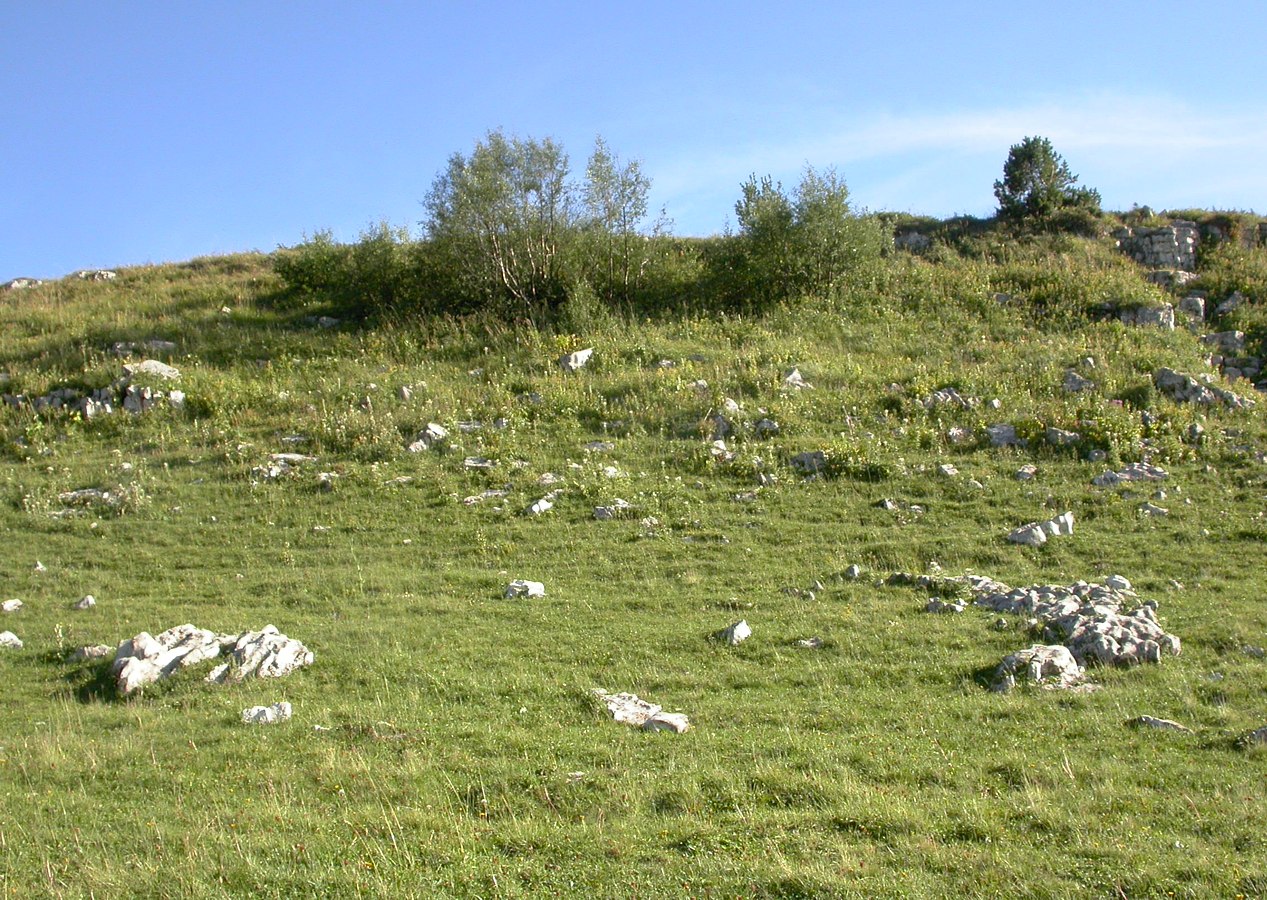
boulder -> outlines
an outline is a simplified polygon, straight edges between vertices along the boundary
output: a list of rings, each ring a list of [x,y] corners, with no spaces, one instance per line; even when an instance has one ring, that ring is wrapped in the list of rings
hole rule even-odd
[[[250,677],[267,678],[278,678],[286,676],[299,669],[314,664],[315,654],[300,642],[281,633],[272,625],[267,625],[258,632],[244,632],[235,639],[229,638],[229,662],[216,667],[207,677],[207,681],[217,683],[236,683]]]
[[[19,649],[23,649],[23,642],[11,631],[0,632],[0,648]]]
[[[124,364],[123,369],[124,378],[131,379],[139,375],[156,377],[165,380],[178,380],[181,374],[178,369],[154,359],[147,359],[138,363],[132,364]]]
[[[166,630],[155,637],[144,631],[118,645],[111,669],[119,693],[125,696],[148,684],[169,676],[182,669],[219,656],[223,643],[231,638],[188,624]]]
[[[436,423],[429,423],[409,446],[408,450],[415,453],[432,449],[448,437],[448,430]]]
[[[1011,654],[1004,658],[995,671],[992,689],[1001,692],[1010,691],[1018,682],[1061,688],[1073,687],[1083,679],[1083,671],[1068,648],[1058,645],[1033,645],[1028,649]]]
[[[292,715],[292,705],[288,702],[283,701],[269,706],[256,706],[242,711],[241,717],[244,724],[258,724],[265,725],[281,723],[290,719]]]
[[[0,603],[0,611],[7,613],[15,613],[21,610],[24,604],[22,600],[14,598]]]
[[[566,372],[574,372],[578,371],[586,365],[590,360],[594,352],[594,348],[587,348],[562,356],[558,361],[559,366]]]
[[[74,610],[83,611],[91,609],[95,607],[97,602],[93,595],[86,595],[72,605]]]
[[[713,634],[713,640],[732,646],[736,646],[751,636],[752,631],[746,620],[741,620]]]
[[[543,583],[519,579],[507,584],[505,591],[505,598],[533,598],[545,596],[545,587]]]

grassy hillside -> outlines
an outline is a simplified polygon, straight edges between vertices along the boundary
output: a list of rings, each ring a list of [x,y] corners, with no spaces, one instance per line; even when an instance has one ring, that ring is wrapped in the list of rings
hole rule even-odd
[[[1263,411],[1176,403],[1153,385],[1158,368],[1202,376],[1244,398],[1262,397],[1246,380],[1229,384],[1210,365],[1202,333],[1241,329],[1248,354],[1263,353],[1263,249],[1212,251],[1200,282],[1212,307],[1238,289],[1246,301],[1215,323],[1172,330],[1126,326],[1105,311],[1176,301],[1104,243],[1058,238],[889,255],[833,293],[752,313],[572,316],[566,328],[490,316],[361,322],[320,298],[289,293],[265,255],[123,270],[109,283],[70,278],[0,295],[0,390],[15,399],[0,409],[0,592],[24,605],[0,620],[25,646],[0,652],[0,896],[943,896],[1249,896],[1267,893],[1265,749],[1240,740],[1267,722],[1267,610],[1262,601],[1267,515],[1267,426]],[[972,606],[956,616],[925,613],[930,594],[949,598],[966,572],[1018,586],[1127,578],[1184,648],[1159,664],[1088,669],[1093,691],[989,690],[999,660],[1042,639],[1023,620]],[[202,681],[211,662],[122,698],[109,677],[110,660],[71,662],[72,650],[185,624],[233,634],[271,624],[315,651],[315,664],[284,679],[218,687]],[[146,356],[177,367],[179,381],[136,375],[132,384],[166,394],[141,414],[36,410],[36,400],[64,387],[88,395]],[[592,689],[629,692],[691,718],[686,734],[646,732],[613,722]],[[1032,548],[1006,542],[1010,530],[1071,510],[1075,531]],[[1140,460],[1166,469],[1165,482],[1093,487],[1092,478]],[[271,727],[242,725],[245,707],[290,701],[294,718]],[[743,618],[754,634],[733,648],[708,636]],[[986,428],[1010,423],[1027,447],[991,447]],[[1126,726],[1141,714],[1179,721],[1190,734]],[[512,579],[543,581],[545,598],[504,598]],[[556,362],[563,353],[594,347],[588,366],[568,374]],[[407,449],[430,422],[450,437],[419,453]],[[270,478],[272,453],[313,457]],[[807,478],[791,460],[817,450],[822,471]],[[102,488],[119,502],[67,500],[82,488]],[[633,508],[604,522],[593,511],[620,498]],[[1049,427],[1079,434],[1071,445],[1047,443]],[[893,573],[934,576],[923,586],[890,582]],[[528,507],[557,488],[552,510],[531,516]],[[946,387],[972,403],[935,402]],[[794,366],[812,388],[784,384]],[[1066,390],[1070,370],[1093,386]]]

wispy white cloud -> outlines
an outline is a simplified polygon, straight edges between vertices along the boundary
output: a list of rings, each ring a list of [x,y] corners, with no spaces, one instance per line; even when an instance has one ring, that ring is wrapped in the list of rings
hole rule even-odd
[[[1158,206],[1201,205],[1267,209],[1267,170],[1256,162],[1267,145],[1267,108],[1230,110],[1200,106],[1162,95],[1143,96],[1108,93],[1073,95],[995,108],[946,110],[853,117],[806,110],[799,128],[790,128],[786,114],[780,117],[778,134],[758,134],[743,144],[716,153],[696,148],[655,168],[656,187],[672,211],[678,197],[693,211],[718,203],[728,211],[742,181],[755,172],[792,182],[807,163],[818,167],[835,166],[848,180],[854,195],[873,208],[907,209],[937,215],[974,211],[981,215],[993,208],[992,182],[1000,173],[1008,148],[1030,134],[1047,137],[1088,185],[1100,190],[1108,206],[1127,206],[1136,200]]]

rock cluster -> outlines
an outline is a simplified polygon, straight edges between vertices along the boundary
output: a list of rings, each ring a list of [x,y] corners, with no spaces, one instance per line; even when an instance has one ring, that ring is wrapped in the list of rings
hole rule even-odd
[[[1124,482],[1141,482],[1165,480],[1169,475],[1162,467],[1140,462],[1129,464],[1119,471],[1107,471],[1092,479],[1092,484],[1099,487],[1112,487]]]
[[[1031,617],[1050,635],[1060,638],[1078,662],[1123,665],[1160,661],[1164,655],[1178,656],[1181,650],[1180,638],[1166,632],[1157,621],[1155,601],[1136,605],[1136,597],[1126,579],[1116,576],[1099,585],[1080,581],[1070,585],[1040,585],[1011,589],[997,583],[975,593],[974,605],[1001,612]]]
[[[1030,546],[1039,546],[1045,544],[1049,537],[1072,534],[1074,519],[1072,512],[1068,511],[1058,516],[1044,522],[1035,522],[1024,525],[1008,534],[1006,539],[1010,542]]]
[[[1177,220],[1168,226],[1149,228],[1122,228],[1113,233],[1119,248],[1138,262],[1150,269],[1175,269],[1189,273],[1195,271],[1196,253],[1199,237],[1195,222]]]
[[[415,440],[408,446],[408,450],[415,453],[433,449],[448,437],[448,430],[436,423],[429,423],[419,434]]]
[[[245,632],[236,636],[215,633],[186,623],[155,635],[142,632],[118,645],[111,668],[119,693],[126,696],[144,686],[170,676],[183,669],[217,657],[227,651],[231,660],[213,669],[206,679],[217,683],[235,682],[248,677],[281,677],[299,668],[313,664],[314,654],[301,643],[286,636],[270,624],[258,632]]]
[[[87,419],[104,414],[110,414],[120,409],[135,413],[146,412],[165,399],[171,407],[179,409],[184,406],[185,394],[178,389],[161,390],[132,383],[138,375],[170,381],[180,378],[179,370],[156,360],[146,360],[140,363],[122,366],[122,376],[109,386],[94,390],[85,395],[82,391],[72,388],[57,388],[44,395],[32,397],[22,394],[5,394],[0,396],[4,403],[14,408],[29,408],[37,412],[65,410],[78,413]]]
[[[1232,392],[1214,385],[1212,376],[1205,376],[1205,380],[1200,380],[1192,376],[1177,372],[1169,368],[1161,368],[1154,374],[1153,379],[1156,388],[1162,393],[1178,402],[1206,405],[1221,405],[1234,409],[1250,408],[1254,406],[1254,400],[1240,397]]]

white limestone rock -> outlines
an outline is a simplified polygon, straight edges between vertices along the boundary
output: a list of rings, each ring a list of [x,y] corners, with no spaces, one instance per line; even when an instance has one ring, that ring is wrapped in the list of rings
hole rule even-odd
[[[432,422],[427,425],[412,443],[408,447],[409,452],[417,453],[432,449],[448,438],[448,430],[436,423]]]
[[[86,595],[82,598],[73,604],[73,608],[78,611],[85,611],[93,608],[97,605],[97,601],[93,595]]]
[[[256,706],[242,711],[241,717],[244,724],[272,725],[287,721],[292,717],[292,705],[288,702],[284,701],[267,706]]]
[[[611,694],[601,689],[595,688],[592,692],[607,708],[616,722],[633,726],[649,731],[670,731],[674,733],[684,733],[690,729],[689,717],[682,713],[665,713],[660,706],[641,699],[630,693]]]
[[[225,636],[188,624],[170,628],[156,636],[144,631],[118,645],[111,669],[119,693],[126,696],[144,686],[169,676],[179,670],[219,656]]]
[[[250,677],[267,678],[277,678],[284,677],[299,669],[313,664],[316,655],[299,641],[288,637],[271,624],[256,632],[244,632],[235,639],[228,638],[229,662],[216,667],[207,677],[207,681],[217,683],[236,683]]]
[[[1033,645],[1028,649],[1008,655],[996,669],[992,689],[999,692],[1011,690],[1019,682],[1061,688],[1073,687],[1082,681],[1084,672],[1069,649],[1060,645]]]
[[[594,348],[587,348],[562,356],[558,361],[559,366],[566,372],[576,372],[588,364],[594,352]]]
[[[526,580],[518,579],[508,584],[505,590],[505,598],[536,598],[545,596],[545,588],[544,583]]]
[[[712,637],[719,642],[732,646],[736,646],[751,636],[752,630],[746,620],[741,620],[715,633]]]
[[[1142,715],[1130,720],[1126,723],[1130,727],[1172,731],[1191,735],[1192,730],[1177,722],[1148,715]]]
[[[23,649],[23,642],[11,631],[0,632],[0,648],[19,649]]]
[[[783,379],[783,387],[796,390],[812,389],[813,385],[807,382],[799,371],[799,368],[794,367]]]
[[[110,657],[115,651],[114,647],[102,644],[100,645],[88,645],[77,648],[68,655],[68,661],[73,662],[80,662],[93,661]]]
[[[0,611],[7,613],[15,613],[21,610],[24,604],[22,600],[15,598],[0,603]]]
[[[126,364],[122,367],[124,378],[131,379],[139,375],[155,377],[166,381],[177,380],[181,377],[180,371],[174,367],[154,359],[147,359],[138,363],[132,364]]]

